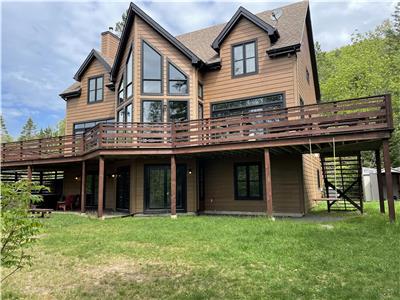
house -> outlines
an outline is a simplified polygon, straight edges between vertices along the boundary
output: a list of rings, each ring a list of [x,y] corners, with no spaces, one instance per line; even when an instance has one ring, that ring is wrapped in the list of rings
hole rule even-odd
[[[391,163],[388,154],[388,140],[393,129],[390,94],[325,103],[321,102],[309,6],[307,2],[299,2],[273,10],[254,14],[241,6],[228,22],[181,35],[174,36],[132,2],[129,7],[126,23],[120,38],[110,31],[101,33],[101,50],[92,49],[74,76],[75,82],[60,94],[66,104],[66,137],[2,144],[2,167],[17,178],[23,173],[30,178],[43,178],[47,171],[62,174],[62,195],[80,195],[81,210],[96,209],[100,217],[105,210],[121,210],[133,215],[168,213],[248,214],[302,216],[312,207],[315,199],[322,199],[321,191],[325,189],[325,197],[330,198],[329,191],[335,189],[340,198],[362,211],[362,191],[359,184],[361,176],[360,151],[384,149],[385,167]],[[338,169],[343,180],[336,182],[337,160],[354,168],[355,178],[347,178],[342,168]],[[388,193],[390,216],[394,218],[393,196]]]
[[[382,176],[385,172],[385,170],[381,170],[381,174],[381,179],[378,179],[377,170],[374,168],[370,168],[364,167],[362,170],[363,174],[362,183],[363,181],[364,201],[373,201],[379,199],[379,187],[378,180],[382,180],[381,184],[383,192],[383,198],[387,198],[385,176]],[[393,186],[393,196],[395,200],[400,199],[400,167],[396,168],[392,168],[391,171]]]

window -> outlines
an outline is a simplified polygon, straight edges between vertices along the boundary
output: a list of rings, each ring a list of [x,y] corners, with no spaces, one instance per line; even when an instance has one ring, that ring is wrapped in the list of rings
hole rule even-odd
[[[306,79],[308,83],[309,85],[310,83],[310,75],[307,67],[306,69]]]
[[[122,77],[118,91],[118,104],[121,104],[124,100],[124,77]]]
[[[132,104],[130,104],[126,106],[118,111],[117,116],[117,122],[129,123],[132,122]]]
[[[198,86],[198,98],[203,99],[204,90],[203,86],[199,81]]]
[[[229,101],[216,103],[211,105],[212,117],[223,117],[236,115],[240,115],[245,113],[249,113],[261,110],[279,109],[284,107],[284,94],[276,94],[272,95],[261,96],[247,99]]]
[[[253,74],[257,73],[257,65],[256,46],[256,42],[252,41],[238,45],[232,46],[232,60],[233,76],[237,76]]]
[[[88,92],[88,103],[92,103],[100,101],[104,100],[103,99],[103,76],[101,76],[94,78],[90,78],[88,84],[89,87]]]
[[[320,172],[318,168],[317,171],[317,185],[319,190],[321,187],[321,181]]]
[[[187,95],[188,93],[188,79],[186,75],[176,67],[173,64],[169,63],[168,66],[168,92],[169,94],[180,95]]]
[[[106,119],[102,120],[99,120],[91,121],[76,123],[73,126],[73,133],[76,134],[81,134],[85,132],[86,130],[91,128],[95,126],[100,123],[113,123],[114,121],[114,119]]]
[[[128,99],[133,96],[133,69],[132,56],[132,52],[130,52],[128,60],[126,66],[126,98]]]
[[[262,188],[261,163],[241,163],[234,165],[234,177],[235,199],[238,200],[262,200],[263,198]]]
[[[203,105],[200,101],[198,104],[198,117],[199,119],[203,119],[204,117],[204,110]]]
[[[161,122],[163,121],[163,117],[162,102],[161,100],[146,100],[142,101],[142,122]]]
[[[188,120],[188,101],[169,101],[168,104],[168,112],[169,120],[170,122],[179,121],[184,121]]]
[[[155,94],[162,94],[162,56],[151,47],[147,43],[143,41],[142,44],[142,93]]]

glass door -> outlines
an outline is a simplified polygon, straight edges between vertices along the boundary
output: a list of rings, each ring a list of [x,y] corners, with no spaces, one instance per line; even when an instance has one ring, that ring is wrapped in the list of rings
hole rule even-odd
[[[130,194],[130,168],[128,167],[122,167],[117,169],[117,185],[116,194],[117,192],[116,199],[116,209],[119,210],[129,210]]]

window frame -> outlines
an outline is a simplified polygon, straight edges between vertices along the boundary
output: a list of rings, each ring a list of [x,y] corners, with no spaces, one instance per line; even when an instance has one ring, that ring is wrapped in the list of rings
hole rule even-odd
[[[168,58],[167,61],[167,71],[166,69],[167,75],[167,95],[172,96],[188,96],[190,95],[190,91],[189,78],[188,74],[185,72],[179,67],[171,61]],[[170,81],[177,81],[173,79],[170,79],[170,64],[186,77],[186,81],[187,91],[186,93],[172,93],[170,90]]]
[[[134,96],[134,66],[133,47],[133,43],[130,47],[129,52],[129,54],[125,63],[124,78],[125,78],[124,83],[124,101],[123,102],[131,100]],[[130,83],[132,91],[132,94],[129,98],[128,95],[128,85],[129,85],[127,81],[128,79],[128,63],[130,58],[132,63],[131,68],[132,74],[131,83]]]
[[[141,114],[140,119],[141,117],[141,122],[144,123],[143,119],[144,107],[144,102],[161,102],[161,122],[155,122],[158,123],[164,123],[164,101],[161,99],[142,99],[141,102]],[[148,123],[150,122],[145,122]]]
[[[261,201],[264,199],[263,194],[263,183],[262,164],[259,162],[241,162],[239,163],[234,163],[234,199],[241,201],[239,200]],[[259,192],[260,196],[256,197],[252,196],[250,196],[250,186],[249,167],[252,166],[257,166],[258,168],[259,180],[258,178],[259,188]],[[246,168],[246,196],[239,196],[238,191],[238,167],[242,167],[245,166]]]
[[[115,122],[115,118],[104,118],[100,119],[88,120],[86,121],[74,122],[72,128],[73,135],[79,134],[83,134],[85,131],[94,127],[100,123],[113,123]],[[88,123],[98,123],[93,126],[89,128],[85,128],[84,126],[84,131],[81,133],[75,133],[75,126],[81,124],[86,124]]]
[[[258,66],[258,39],[256,38],[257,39],[253,39],[237,43],[231,45],[231,77],[234,78],[238,78],[246,76],[249,76],[257,74],[259,69]],[[255,71],[251,72],[246,72],[246,63],[245,46],[248,44],[252,44],[250,43],[254,43],[254,47],[255,55],[254,57],[255,61]],[[234,49],[240,46],[242,47],[243,55],[243,73],[241,74],[236,75],[235,72],[234,68],[235,60],[234,53]]]
[[[104,74],[100,74],[102,75],[97,75],[89,77],[87,83],[87,104],[93,104],[101,102],[105,101],[104,100],[105,95],[104,94]],[[96,100],[97,98],[97,89],[98,91],[97,84],[97,80],[98,78],[102,78],[102,88],[101,86],[102,92],[102,99],[100,100]],[[95,93],[94,97],[95,101],[90,101],[90,82],[91,80],[95,80],[95,87],[94,91]]]
[[[171,99],[167,100],[167,122],[182,122],[189,121],[190,119],[190,100],[188,99]],[[173,102],[186,102],[187,106],[187,113],[186,120],[182,121],[172,121],[170,118],[170,103]]]
[[[203,100],[204,96],[204,86],[202,82],[198,81],[198,87],[197,91],[198,97],[199,99]],[[200,89],[201,91],[201,96],[200,93]],[[201,86],[201,90],[200,88]]]
[[[141,79],[140,77],[141,85],[141,95],[151,95],[156,96],[163,95],[164,93],[164,76],[163,72],[164,58],[160,51],[159,51],[148,42],[144,39],[142,39],[141,42],[141,57],[140,61],[141,65],[140,70],[141,68]],[[145,44],[158,54],[160,57],[160,80],[156,79],[145,79],[144,76],[144,44]],[[144,81],[160,81],[161,85],[161,88],[159,93],[152,93],[144,92]]]

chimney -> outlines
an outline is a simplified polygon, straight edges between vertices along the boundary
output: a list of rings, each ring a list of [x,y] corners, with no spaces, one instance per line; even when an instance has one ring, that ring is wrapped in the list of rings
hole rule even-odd
[[[118,48],[119,42],[119,37],[115,34],[112,32],[114,28],[110,27],[109,30],[101,33],[101,54],[109,58],[114,59]]]

